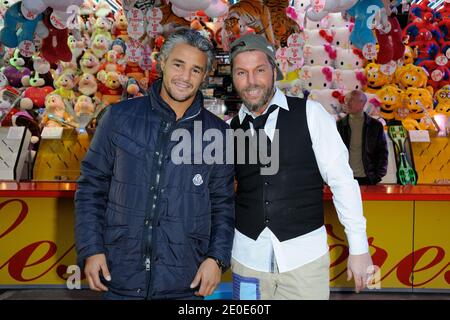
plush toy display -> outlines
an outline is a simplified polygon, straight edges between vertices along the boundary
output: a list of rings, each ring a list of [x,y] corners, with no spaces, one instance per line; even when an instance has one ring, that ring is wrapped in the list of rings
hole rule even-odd
[[[336,69],[352,70],[362,68],[364,63],[363,59],[357,50],[352,50],[340,48],[336,48],[336,54],[335,65]]]
[[[315,46],[305,45],[303,48],[304,61],[305,65],[333,66],[336,58],[336,51],[333,47],[329,45]]]
[[[435,112],[449,116],[450,116],[450,85],[445,85],[439,90],[435,93],[434,97],[437,102],[437,104],[435,108]]]
[[[82,95],[78,97],[76,102],[74,106],[74,111],[77,117],[79,117],[83,114],[87,114],[88,115],[93,116],[95,111],[95,106],[91,98],[92,97],[84,96],[86,95]]]
[[[18,47],[20,43],[26,40],[33,41],[34,32],[38,24],[38,22],[42,20],[42,14],[36,15],[34,19],[29,19],[25,18],[22,12],[21,7],[22,2],[17,2],[6,11],[4,18],[4,26],[0,33],[0,43],[4,44],[5,46],[10,48],[14,48]]]
[[[380,109],[380,116],[388,122],[388,123],[396,118],[396,111],[402,107],[404,92],[396,86],[392,85],[386,85],[376,92],[380,102],[381,102]]]
[[[98,89],[98,83],[96,77],[92,74],[88,73],[84,73],[80,78],[79,82],[78,83],[78,91],[83,95],[91,97],[95,95]]]
[[[119,102],[121,100],[123,89],[123,87],[128,79],[124,76],[122,76],[115,72],[100,71],[97,76],[97,77],[100,82],[97,93],[96,92],[96,97],[104,106],[108,106],[115,103]]]
[[[378,64],[372,62],[367,64],[365,68],[365,72],[367,80],[367,84],[364,90],[370,93],[375,93],[379,90],[385,85],[390,84],[394,76],[383,73],[380,68],[381,66]]]
[[[339,13],[348,10],[354,6],[359,0],[326,0],[324,6],[322,10],[318,12],[314,11],[311,5],[308,6],[306,10],[306,16],[311,20],[315,21],[319,21],[326,17],[327,14],[332,13]]]
[[[349,91],[352,90],[361,90],[365,87],[367,83],[367,79],[364,73],[364,69],[348,70],[336,69],[334,73],[334,80],[337,89],[341,89]]]
[[[60,29],[54,26],[50,19],[51,15],[50,11],[44,13],[43,22],[48,32],[48,36],[43,39],[41,51],[42,56],[51,64],[57,63],[59,61],[70,62],[72,59],[72,53],[68,45],[68,28]]]
[[[74,125],[72,122],[73,119],[67,111],[62,97],[58,94],[52,93],[47,96],[45,100],[45,112],[41,122],[41,126],[50,127],[61,127],[65,126]]]
[[[395,73],[395,77],[396,81],[403,90],[409,87],[420,88],[427,88],[428,75],[424,68],[420,67],[410,64],[404,66],[398,67]]]
[[[74,90],[75,86],[77,85],[78,79],[73,73],[69,72],[64,72],[55,80],[54,87],[57,89],[51,93],[59,95],[62,99],[66,100],[70,103],[74,104],[76,98]]]
[[[9,61],[10,65],[5,67],[1,69],[2,73],[8,81],[9,84],[14,87],[19,88],[23,86],[22,79],[27,76],[30,76],[31,72],[29,68],[25,66],[30,64],[26,62],[26,58],[20,55],[19,50],[15,49],[13,57]]]
[[[329,67],[317,66],[304,66],[300,71],[300,77],[302,84],[303,89],[309,92],[314,89],[331,89],[333,84],[333,75],[334,69]]]
[[[100,69],[100,63],[99,59],[95,56],[91,50],[87,50],[83,55],[80,61],[80,67],[82,72],[91,74],[96,75],[97,73]]]

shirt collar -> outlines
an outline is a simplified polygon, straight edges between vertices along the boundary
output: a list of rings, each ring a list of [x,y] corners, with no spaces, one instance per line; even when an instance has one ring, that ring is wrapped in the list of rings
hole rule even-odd
[[[289,112],[288,102],[287,104],[287,99],[283,92],[277,88],[276,87],[275,92],[275,93],[270,101],[268,105],[268,107],[273,104],[275,104]],[[241,124],[244,119],[247,114],[248,114],[255,118],[255,115],[242,103],[238,114],[240,122]],[[263,114],[267,112],[269,108],[265,108],[267,109],[263,112]]]

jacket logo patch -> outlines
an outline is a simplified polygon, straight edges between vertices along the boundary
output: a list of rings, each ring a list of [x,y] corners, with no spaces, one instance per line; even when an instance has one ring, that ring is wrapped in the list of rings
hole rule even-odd
[[[203,179],[201,175],[202,174],[196,174],[193,179],[193,183],[195,186],[199,186],[203,184]]]

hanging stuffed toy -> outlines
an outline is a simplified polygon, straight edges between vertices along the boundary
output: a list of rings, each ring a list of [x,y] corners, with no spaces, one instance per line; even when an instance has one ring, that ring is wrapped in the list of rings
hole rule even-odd
[[[44,13],[43,22],[48,31],[48,36],[42,40],[41,55],[51,64],[55,64],[60,61],[69,62],[72,60],[72,53],[69,47],[68,42],[69,33],[67,28],[62,29],[55,27],[51,20],[51,16],[52,12],[51,9]]]
[[[26,18],[22,12],[21,8],[22,2],[17,2],[7,10],[5,14],[4,21],[4,26],[0,33],[0,43],[4,44],[5,46],[10,48],[14,48],[18,47],[20,43],[26,40],[33,41],[34,34],[39,21],[43,20],[42,19],[42,14],[38,14],[32,18]]]
[[[400,25],[396,17],[392,16],[388,18],[391,27],[389,32],[385,33],[383,31],[376,29],[375,31],[379,46],[379,50],[377,56],[377,63],[382,64],[386,64],[391,61],[396,61],[404,57],[405,47],[402,38],[402,30]]]

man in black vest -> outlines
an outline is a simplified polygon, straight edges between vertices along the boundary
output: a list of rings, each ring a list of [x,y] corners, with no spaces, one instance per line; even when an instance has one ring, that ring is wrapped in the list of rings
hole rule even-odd
[[[233,298],[238,299],[329,299],[329,256],[323,210],[323,186],[325,182],[330,186],[338,216],[345,229],[349,243],[348,280],[354,277],[357,293],[365,287],[372,262],[368,250],[365,219],[363,215],[360,191],[348,163],[348,152],[337,131],[335,121],[319,103],[302,99],[287,97],[273,85],[283,77],[275,62],[275,49],[260,35],[244,35],[232,43],[230,51],[234,86],[243,101],[240,111],[230,123],[236,134],[241,129],[257,139],[247,139],[243,145],[235,138],[235,153],[237,157],[245,151],[245,161],[236,161],[237,194],[236,199],[236,228],[232,254],[233,286]],[[264,153],[261,148],[269,153],[272,160],[276,159],[276,172],[267,173],[268,163],[262,161]],[[249,156],[256,150],[256,157]]]

